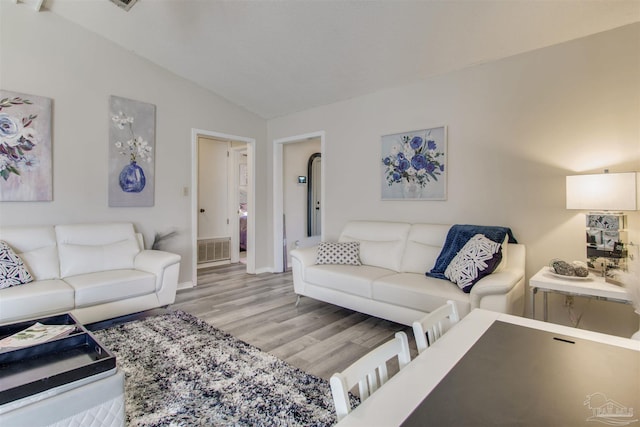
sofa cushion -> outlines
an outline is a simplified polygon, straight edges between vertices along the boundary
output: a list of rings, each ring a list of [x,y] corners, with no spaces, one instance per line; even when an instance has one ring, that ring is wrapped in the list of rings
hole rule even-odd
[[[61,279],[35,281],[25,286],[17,286],[1,290],[0,303],[0,322],[5,323],[15,320],[31,319],[46,315],[66,312],[71,311],[74,307],[74,290]]]
[[[354,265],[358,266],[361,265],[359,254],[360,242],[321,242],[318,246],[316,260],[316,264],[335,264]]]
[[[63,244],[59,244],[61,278],[95,272],[123,269],[132,269],[134,266],[134,259],[140,250],[136,239],[129,239],[109,244],[99,245],[89,245]]]
[[[34,226],[32,227],[3,227],[0,231],[0,239],[6,241],[20,257],[31,274],[36,281],[43,280],[56,279],[60,278],[59,265],[59,260],[55,232],[53,226]]]
[[[457,254],[449,264],[444,275],[466,293],[469,293],[475,283],[495,270],[502,258],[501,244],[493,241],[481,234],[475,234],[464,246]]]
[[[430,312],[445,304],[449,299],[456,302],[461,316],[466,315],[470,309],[470,302],[469,295],[465,294],[454,284],[446,280],[427,277],[423,274],[407,273],[401,273],[383,277],[374,281],[372,285],[373,299],[425,312]]]
[[[410,228],[410,224],[378,221],[351,221],[345,225],[339,239],[340,242],[356,241],[360,241],[360,259],[362,264],[370,266],[379,267],[396,271],[400,271],[406,238]]]
[[[33,281],[33,279],[20,257],[12,250],[6,242],[0,240],[0,289],[25,284]]]
[[[129,223],[101,223],[99,224],[82,224],[60,225],[55,226],[55,232],[60,254],[60,263],[61,277],[102,271],[110,269],[133,268],[133,259],[140,248],[133,225]],[[91,250],[90,246],[94,246],[96,250]]]
[[[306,268],[305,275],[305,281],[311,284],[341,291],[347,293],[368,298],[372,297],[371,285],[373,281],[382,277],[395,274],[393,271],[377,267],[362,265],[363,266],[340,265],[315,265]]]
[[[68,277],[64,279],[75,291],[75,300],[76,308],[80,308],[97,304],[126,299],[137,296],[149,294],[155,292],[155,275],[137,270],[126,269],[124,270],[115,270],[98,272]]]
[[[429,270],[433,267],[445,241],[451,225],[429,224],[413,224],[409,232],[402,260],[401,271],[422,274]]]

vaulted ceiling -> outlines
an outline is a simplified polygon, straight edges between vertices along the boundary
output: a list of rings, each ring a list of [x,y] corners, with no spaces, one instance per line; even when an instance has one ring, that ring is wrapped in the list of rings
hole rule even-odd
[[[127,12],[107,0],[45,0],[43,12],[53,12],[92,31],[178,75],[194,82],[264,118],[268,119],[413,82],[438,74],[544,47],[640,21],[640,0],[548,0],[362,1],[286,0],[280,1],[140,0]]]

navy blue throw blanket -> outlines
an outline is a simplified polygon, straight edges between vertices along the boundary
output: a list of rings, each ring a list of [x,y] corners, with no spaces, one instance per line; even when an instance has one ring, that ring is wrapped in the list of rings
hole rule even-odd
[[[426,275],[432,277],[448,280],[444,273],[449,264],[456,255],[473,236],[477,234],[482,234],[491,240],[498,243],[502,243],[507,235],[509,236],[508,243],[517,243],[510,228],[506,227],[494,226],[464,225],[457,224],[452,226],[448,233],[444,246],[436,261],[434,266]]]

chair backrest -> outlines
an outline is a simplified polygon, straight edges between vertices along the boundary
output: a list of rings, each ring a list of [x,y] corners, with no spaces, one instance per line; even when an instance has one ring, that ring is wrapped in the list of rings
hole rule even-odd
[[[454,301],[449,300],[446,304],[431,312],[421,319],[412,324],[417,347],[419,354],[423,352],[428,346],[432,344],[446,332],[446,328],[460,321],[457,307]]]
[[[330,379],[330,384],[337,415],[338,422],[351,411],[349,392],[357,383],[361,401],[363,401],[388,380],[387,361],[397,356],[399,363],[399,368],[403,369],[411,360],[407,337],[404,332],[397,332],[393,340],[387,342],[376,348],[355,362],[340,373],[335,373]]]

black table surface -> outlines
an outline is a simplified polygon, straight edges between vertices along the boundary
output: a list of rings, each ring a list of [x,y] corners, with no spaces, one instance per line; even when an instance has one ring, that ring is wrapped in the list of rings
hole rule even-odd
[[[496,321],[491,326],[404,422],[402,427],[429,426],[579,426],[640,424],[640,352],[597,342],[565,336],[527,327]]]

